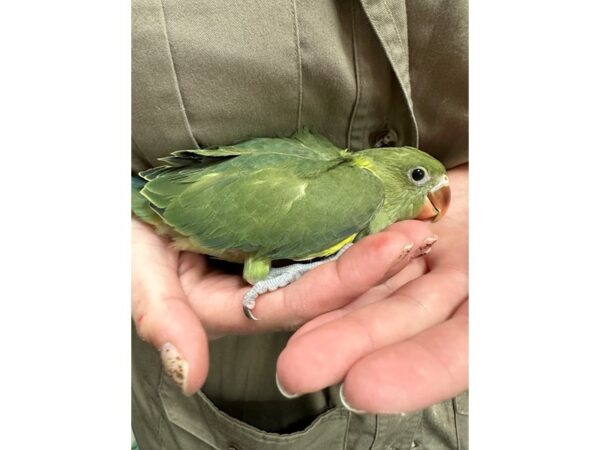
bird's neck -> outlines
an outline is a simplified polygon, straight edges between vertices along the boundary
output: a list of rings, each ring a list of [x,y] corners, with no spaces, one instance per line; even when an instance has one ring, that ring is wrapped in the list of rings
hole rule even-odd
[[[418,214],[419,205],[414,205],[413,199],[409,190],[405,189],[398,185],[398,170],[395,166],[393,158],[389,158],[382,149],[367,149],[355,153],[352,158],[352,163],[356,166],[364,170],[368,170],[382,182],[385,194],[385,198],[383,206],[370,224],[370,229],[372,233],[383,229],[395,222],[413,218]]]

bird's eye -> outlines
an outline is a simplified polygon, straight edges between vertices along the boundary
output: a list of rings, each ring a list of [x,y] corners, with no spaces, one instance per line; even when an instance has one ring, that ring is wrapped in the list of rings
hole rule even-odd
[[[417,167],[410,170],[409,175],[411,179],[415,184],[420,185],[428,181],[429,177],[427,172],[425,168],[421,167]]]

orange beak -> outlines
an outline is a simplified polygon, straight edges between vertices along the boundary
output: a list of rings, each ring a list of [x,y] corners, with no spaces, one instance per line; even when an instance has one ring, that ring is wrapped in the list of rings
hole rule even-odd
[[[424,204],[416,218],[420,220],[432,220],[432,222],[437,222],[444,216],[450,204],[451,195],[448,178],[445,174],[441,180],[427,195]]]

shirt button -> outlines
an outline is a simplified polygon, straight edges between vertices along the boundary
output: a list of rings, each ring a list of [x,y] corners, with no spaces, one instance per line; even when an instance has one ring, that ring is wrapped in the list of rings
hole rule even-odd
[[[398,134],[395,130],[391,129],[384,129],[372,133],[369,137],[369,141],[370,145],[374,148],[387,147],[396,147],[399,141]]]

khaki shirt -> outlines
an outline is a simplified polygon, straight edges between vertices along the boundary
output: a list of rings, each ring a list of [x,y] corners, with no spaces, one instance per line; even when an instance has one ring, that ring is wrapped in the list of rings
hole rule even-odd
[[[375,0],[233,0],[133,0],[132,109],[133,171],[138,171],[159,163],[157,159],[175,150],[236,143],[253,137],[288,136],[304,125],[329,137],[336,145],[354,150],[382,145],[417,145],[451,167],[467,162],[467,7],[465,1]],[[467,394],[407,416],[354,415],[341,407],[337,387],[289,400],[280,395],[274,382],[276,360],[290,333],[227,337],[211,342],[209,377],[201,392],[187,399],[163,373],[158,353],[133,335],[133,428],[141,449],[411,449],[467,449]]]

